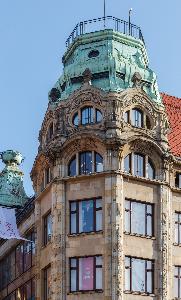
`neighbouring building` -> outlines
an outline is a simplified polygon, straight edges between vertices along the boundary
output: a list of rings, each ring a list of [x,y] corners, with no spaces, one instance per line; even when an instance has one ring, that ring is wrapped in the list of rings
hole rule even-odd
[[[156,75],[150,68],[143,36],[139,27],[113,17],[78,23],[66,42],[67,49],[63,57],[63,73],[49,94],[49,102],[39,135],[39,149],[31,173],[35,194],[35,198],[29,200],[22,209],[16,212],[20,233],[31,240],[35,240],[35,244],[25,241],[0,241],[0,300],[7,300],[117,300],[135,300],[146,299],[169,300],[181,297],[181,117],[181,99],[161,93],[158,88]]]

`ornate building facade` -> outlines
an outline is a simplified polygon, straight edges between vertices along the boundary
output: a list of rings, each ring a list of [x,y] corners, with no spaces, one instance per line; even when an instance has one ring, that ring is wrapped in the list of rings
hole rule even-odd
[[[0,299],[7,300],[35,299],[40,300],[93,300],[131,300],[148,299],[169,300],[181,297],[181,171],[180,122],[181,100],[159,92],[155,73],[150,69],[145,44],[140,28],[134,25],[113,17],[83,22],[77,25],[67,41],[67,49],[63,58],[64,71],[49,94],[49,102],[39,135],[39,149],[31,173],[35,194],[35,198],[28,201],[23,209],[17,213],[20,233],[31,240],[35,240],[35,244],[28,242],[0,241]],[[92,24],[99,25],[103,22],[106,27],[92,31]]]

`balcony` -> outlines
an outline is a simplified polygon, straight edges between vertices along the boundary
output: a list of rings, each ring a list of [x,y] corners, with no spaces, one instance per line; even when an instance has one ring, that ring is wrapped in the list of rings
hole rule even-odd
[[[140,27],[126,21],[110,16],[105,16],[107,17],[103,17],[95,19],[84,21],[77,24],[72,32],[66,41],[66,47],[69,47],[74,41],[77,37],[84,35],[84,34],[102,30],[109,29],[122,33],[126,35],[131,36],[142,41],[144,44],[144,40]]]

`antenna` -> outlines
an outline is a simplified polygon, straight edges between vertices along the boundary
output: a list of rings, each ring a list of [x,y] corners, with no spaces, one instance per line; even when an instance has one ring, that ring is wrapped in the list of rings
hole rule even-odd
[[[104,29],[106,26],[105,22],[106,20],[106,0],[104,0]]]

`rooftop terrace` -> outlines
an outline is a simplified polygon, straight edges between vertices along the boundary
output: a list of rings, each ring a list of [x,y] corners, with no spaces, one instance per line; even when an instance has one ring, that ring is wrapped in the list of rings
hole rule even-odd
[[[126,35],[129,35],[135,38],[141,40],[144,44],[144,40],[140,27],[137,26],[131,23],[112,16],[105,16],[107,17],[103,17],[95,19],[84,21],[81,22],[77,24],[70,35],[66,41],[66,47],[68,47],[73,43],[76,38],[87,33],[89,33],[106,29],[111,29],[115,31],[120,32]]]

